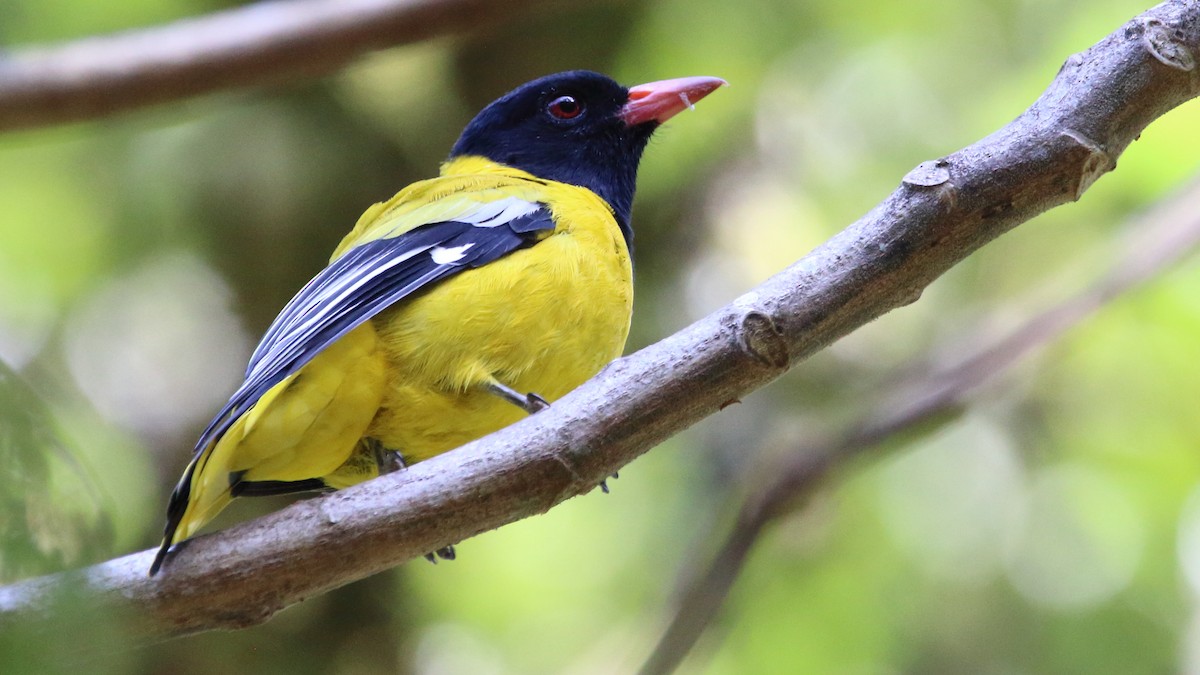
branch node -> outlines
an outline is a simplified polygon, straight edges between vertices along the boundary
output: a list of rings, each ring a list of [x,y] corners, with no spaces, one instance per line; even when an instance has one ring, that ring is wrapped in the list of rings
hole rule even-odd
[[[917,285],[906,291],[898,301],[900,306],[907,306],[915,303],[920,300],[923,294],[924,287]]]
[[[949,161],[943,158],[938,160],[929,160],[923,162],[909,172],[902,180],[904,184],[916,188],[925,188],[934,187],[945,184],[950,181]]]
[[[774,368],[787,369],[790,359],[788,347],[782,330],[768,314],[755,310],[751,310],[741,316],[738,322],[738,345],[746,352],[763,364]]]
[[[215,623],[229,630],[239,630],[249,628],[263,624],[275,615],[280,608],[263,606],[255,607],[247,605],[244,609],[216,616]]]
[[[567,457],[565,452],[554,452],[552,455],[553,459],[564,468],[570,477],[571,486],[578,486],[584,484],[584,479],[575,466],[571,459]]]
[[[333,500],[328,498],[328,495],[323,496],[325,497],[318,500],[318,509],[326,524],[329,525],[336,525],[342,518],[331,508]]]
[[[1078,201],[1086,191],[1103,174],[1115,168],[1116,162],[1110,153],[1099,143],[1093,140],[1083,133],[1072,129],[1066,129],[1061,135],[1087,151],[1087,156],[1080,170],[1079,181],[1074,192],[1074,200]]]
[[[1173,30],[1162,21],[1156,18],[1147,18],[1142,23],[1142,44],[1152,56],[1160,62],[1170,67],[1189,73],[1195,69],[1195,57],[1185,44],[1181,41],[1179,31]]]

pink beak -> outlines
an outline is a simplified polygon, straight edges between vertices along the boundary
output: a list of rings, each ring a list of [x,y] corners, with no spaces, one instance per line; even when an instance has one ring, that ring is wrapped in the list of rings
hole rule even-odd
[[[728,84],[724,79],[700,76],[680,78],[653,82],[636,86],[629,89],[628,100],[619,115],[628,127],[651,121],[663,123],[686,108],[690,108],[698,101],[720,87]]]

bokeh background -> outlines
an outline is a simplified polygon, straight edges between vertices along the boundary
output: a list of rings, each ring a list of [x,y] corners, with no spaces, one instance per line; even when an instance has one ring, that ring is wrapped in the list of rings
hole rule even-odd
[[[917,163],[949,153],[999,128],[1031,103],[1066,60],[1151,5],[1133,0],[811,1],[648,0],[566,3],[501,26],[373,53],[333,76],[258,90],[207,96],[97,121],[0,135],[0,541],[4,581],[90,563],[157,544],[165,501],[199,431],[236,385],[258,335],[369,204],[434,171],[466,121],[487,101],[533,76],[580,66],[603,71],[628,84],[684,75],[719,75],[733,83],[660,131],[643,161],[637,205],[637,305],[630,351],[665,336],[750,289],[866,212]],[[990,385],[958,419],[847,466],[803,508],[765,533],[716,623],[683,667],[686,673],[1200,673],[1200,266],[1193,260],[1123,298]],[[537,517],[467,541],[453,564],[415,562],[286,610],[265,625],[234,633],[209,633],[134,650],[120,648],[120,620],[80,622],[51,644],[0,636],[0,673],[47,672],[63,643],[106,642],[86,663],[87,673],[604,673],[636,670],[669,616],[681,569],[703,558],[727,525],[730,503],[778,456],[869,411],[869,394],[902,374],[963,354],[1035,310],[1085,287],[1118,252],[1121,224],[1185,183],[1200,167],[1200,105],[1192,103],[1155,122],[1083,199],[1015,230],[945,275],[916,303],[867,326],[737,405],[664,444],[622,471],[609,496],[594,492]],[[60,3],[2,0],[0,42],[4,48],[59,42],[184,18],[233,5],[203,0]],[[281,505],[259,501],[232,508],[226,523]]]

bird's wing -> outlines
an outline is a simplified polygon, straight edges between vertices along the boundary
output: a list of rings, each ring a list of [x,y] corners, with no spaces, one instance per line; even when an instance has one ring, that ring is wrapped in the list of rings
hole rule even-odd
[[[556,227],[548,205],[512,196],[484,202],[458,195],[446,199],[435,209],[420,209],[390,218],[388,211],[377,212],[380,221],[371,224],[371,236],[346,249],[310,282],[285,307],[269,328],[251,357],[244,382],[202,434],[195,448],[198,454],[215,441],[269,389],[305,365],[324,348],[392,304],[465,269],[479,267],[535,243]],[[452,213],[452,219],[419,222],[433,213],[442,218]]]

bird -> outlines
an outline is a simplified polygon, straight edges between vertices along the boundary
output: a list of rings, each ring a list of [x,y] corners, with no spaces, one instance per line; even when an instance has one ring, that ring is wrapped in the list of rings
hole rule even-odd
[[[243,382],[199,436],[191,459],[169,498],[164,536],[149,571],[153,577],[180,543],[191,538],[235,498],[344,488],[458,447],[547,407],[622,354],[630,326],[633,296],[631,212],[640,157],[657,127],[727,82],[715,77],[681,77],[626,88],[603,74],[576,69],[524,83],[488,105],[467,124],[436,177],[411,184],[387,200],[370,206],[333,252],[331,259],[281,310],[250,357]]]

